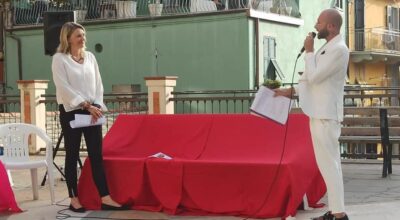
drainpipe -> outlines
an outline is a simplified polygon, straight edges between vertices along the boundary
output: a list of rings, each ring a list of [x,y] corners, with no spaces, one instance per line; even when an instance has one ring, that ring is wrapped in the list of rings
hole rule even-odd
[[[1,58],[2,60],[3,56],[4,40],[3,34],[4,28],[4,8],[2,4],[0,7],[0,48]]]
[[[346,43],[350,49],[349,30],[349,5],[351,0],[346,0],[345,11],[345,33]],[[350,68],[348,64],[347,71],[347,78],[350,84]]]
[[[22,60],[21,43],[21,39],[17,36],[11,33],[9,36],[13,39],[17,41],[17,44],[18,66],[19,80],[23,80],[22,65]]]
[[[13,20],[12,10],[10,4],[10,2],[4,2],[3,0],[4,4],[4,13],[3,11],[4,15],[3,20],[4,20],[3,22],[4,26],[8,29],[12,28],[13,24],[12,18]]]
[[[346,22],[345,24],[346,38],[346,42],[348,46],[350,46],[349,37],[349,8],[350,0],[346,0],[345,11],[345,18]]]
[[[257,90],[259,86],[259,18],[256,18],[255,21],[255,86],[254,86]]]

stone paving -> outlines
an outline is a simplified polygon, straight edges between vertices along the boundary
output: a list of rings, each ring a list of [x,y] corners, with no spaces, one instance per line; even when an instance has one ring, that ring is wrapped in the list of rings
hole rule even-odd
[[[355,220],[400,220],[400,163],[394,163],[393,168],[393,174],[386,178],[381,178],[382,167],[381,163],[362,163],[358,162],[344,161],[343,166],[345,189],[345,198],[346,206],[350,219]],[[33,201],[30,183],[30,176],[29,171],[12,171],[14,183],[13,189],[18,203],[24,211],[23,213],[8,215],[0,215],[0,220],[43,220],[66,219],[70,220],[85,219],[138,219],[145,220],[162,219],[181,220],[185,219],[192,220],[242,220],[247,219],[242,217],[226,216],[169,216],[162,213],[146,212],[133,210],[129,211],[112,213],[104,211],[87,212],[83,215],[78,215],[65,210],[60,212],[67,214],[63,216],[57,213],[65,208],[69,204],[65,182],[60,180],[60,175],[56,171],[56,197],[57,205],[50,205],[50,194],[47,185],[41,188],[39,192],[39,200]],[[326,208],[304,211],[299,211],[295,218],[287,218],[291,219],[305,220],[326,212]],[[63,156],[56,156],[56,164],[62,164]],[[39,170],[39,179],[41,180],[44,174],[44,170]],[[326,203],[326,196],[321,200]],[[278,220],[280,218],[274,218],[274,220]]]

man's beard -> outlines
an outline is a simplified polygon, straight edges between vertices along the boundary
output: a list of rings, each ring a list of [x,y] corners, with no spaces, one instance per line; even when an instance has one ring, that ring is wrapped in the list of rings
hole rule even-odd
[[[318,39],[325,39],[329,34],[328,30],[325,28],[319,31],[318,32]]]

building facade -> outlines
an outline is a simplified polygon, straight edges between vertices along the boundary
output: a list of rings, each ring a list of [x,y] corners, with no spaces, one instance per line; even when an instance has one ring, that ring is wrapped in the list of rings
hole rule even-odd
[[[105,87],[105,92],[110,93],[115,85],[133,84],[145,89],[144,76],[178,76],[177,90],[254,89],[267,78],[276,78],[288,83],[291,78],[296,57],[308,32],[313,31],[315,22],[322,9],[337,7],[346,18],[344,0],[309,1],[293,0],[264,0],[240,2],[236,5],[232,3],[221,9],[197,11],[190,5],[189,13],[167,13],[172,7],[164,5],[165,14],[156,17],[145,15],[126,18],[113,17],[105,19],[82,20],[81,23],[87,28],[87,49],[93,52],[98,60]],[[5,83],[8,89],[7,93],[17,92],[16,79],[51,79],[51,57],[44,55],[43,25],[21,25],[22,20],[13,18],[14,25],[5,30]],[[295,72],[301,72],[304,66],[301,60]],[[48,93],[54,93],[54,85],[50,83]],[[317,47],[323,44],[322,40],[317,42]],[[18,16],[14,8],[13,16]],[[141,7],[138,0],[138,12]]]
[[[395,0],[354,0],[348,2],[349,14],[349,35],[351,55],[349,67],[349,75],[351,83],[369,86],[399,86],[400,39],[400,20],[399,16],[400,2]],[[376,103],[369,103],[373,105]]]

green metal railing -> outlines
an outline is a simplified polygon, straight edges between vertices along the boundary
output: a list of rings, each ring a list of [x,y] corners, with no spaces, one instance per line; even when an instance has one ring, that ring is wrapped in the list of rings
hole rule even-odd
[[[18,95],[0,95],[0,124],[13,123],[17,123],[21,122],[21,115],[20,96]]]
[[[103,135],[105,135],[112,125],[119,114],[147,114],[147,93],[133,93],[127,94],[104,94],[104,102],[108,109],[108,111],[104,114],[106,118],[106,122],[103,127]],[[61,128],[59,120],[59,107],[57,103],[54,95],[43,95],[44,100],[40,101],[40,103],[44,103],[46,106],[46,132],[55,144],[56,143],[61,133]],[[84,140],[82,141],[81,146],[84,151],[86,147]],[[63,149],[63,141],[60,148]]]

